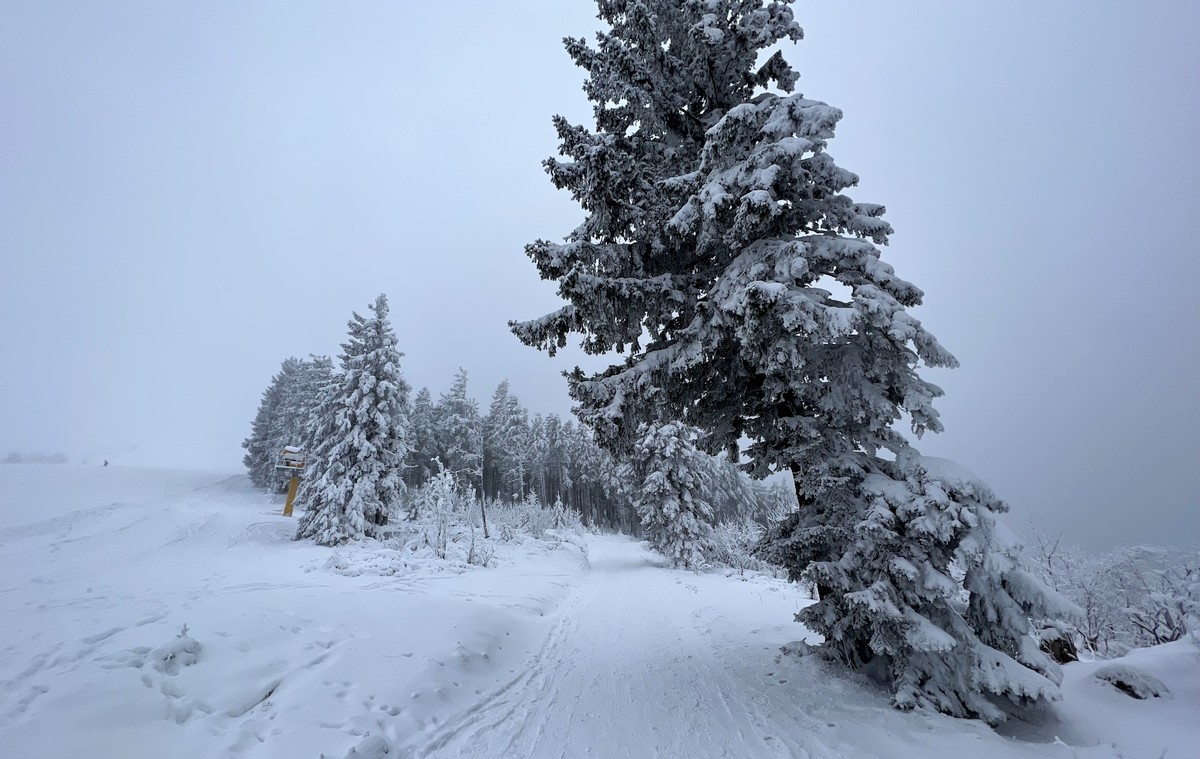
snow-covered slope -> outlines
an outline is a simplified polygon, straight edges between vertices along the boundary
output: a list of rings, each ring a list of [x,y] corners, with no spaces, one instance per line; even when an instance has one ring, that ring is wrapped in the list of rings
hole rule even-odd
[[[739,578],[669,569],[640,543],[618,536],[501,546],[495,567],[461,571],[373,546],[332,550],[290,540],[295,522],[279,515],[280,502],[250,490],[245,478],[147,470],[28,465],[0,467],[0,755],[19,757],[309,757],[313,756],[550,757],[1014,757],[1199,757],[1200,652],[1188,642],[1132,654],[1128,661],[1164,681],[1167,697],[1138,702],[1091,677],[1095,664],[1069,665],[1059,724],[1010,727],[1006,737],[978,723],[894,711],[879,691],[811,660],[779,655],[779,646],[805,634],[790,616],[807,602],[798,588],[765,577]]]

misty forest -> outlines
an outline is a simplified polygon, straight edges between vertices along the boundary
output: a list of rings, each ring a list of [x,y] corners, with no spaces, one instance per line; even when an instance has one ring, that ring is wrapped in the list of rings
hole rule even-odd
[[[1137,545],[1094,551],[1033,520],[1014,520],[1003,498],[963,464],[920,451],[943,427],[932,370],[957,368],[957,359],[914,314],[926,294],[889,263],[887,198],[857,198],[859,175],[833,158],[841,109],[800,93],[791,57],[805,36],[792,0],[599,0],[595,38],[564,38],[565,54],[582,72],[591,119],[552,118],[558,152],[542,164],[549,182],[577,205],[583,221],[573,229],[530,229],[525,273],[554,287],[562,307],[507,323],[514,350],[587,357],[563,375],[572,415],[540,411],[544,399],[520,397],[509,382],[480,388],[463,368],[433,390],[412,385],[406,334],[429,326],[394,322],[387,279],[364,274],[361,308],[350,313],[340,348],[313,344],[307,357],[280,356],[242,443],[245,473],[223,480],[14,451],[0,476],[6,499],[59,498],[72,516],[0,532],[16,577],[42,588],[84,587],[5,631],[0,743],[22,748],[11,756],[648,757],[1187,757],[1200,745],[1200,547]],[[34,626],[91,625],[69,641],[46,648]],[[44,551],[73,558],[57,569],[36,569]],[[478,363],[447,342],[442,349],[462,367]]]

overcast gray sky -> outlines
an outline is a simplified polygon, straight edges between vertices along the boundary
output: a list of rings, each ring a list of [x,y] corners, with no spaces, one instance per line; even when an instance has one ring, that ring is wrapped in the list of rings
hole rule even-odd
[[[262,389],[286,356],[337,352],[349,315],[386,291],[413,385],[441,393],[461,364],[482,405],[505,376],[532,411],[566,413],[570,405],[558,363],[518,344],[504,322],[550,311],[558,303],[522,253],[525,242],[568,234],[582,212],[541,173],[540,161],[555,152],[552,113],[585,123],[591,111],[559,38],[595,32],[594,8],[584,0],[433,3],[219,2],[192,3],[8,1],[0,11],[0,452],[37,450],[129,462],[235,470]],[[1197,537],[1200,399],[1200,260],[1195,229],[1200,203],[1200,4],[1190,0],[967,3],[820,2],[795,5],[808,39],[784,51],[802,75],[799,90],[846,112],[830,154],[863,178],[854,199],[885,204],[896,233],[884,257],[928,295],[917,316],[962,360],[963,368],[932,375],[948,392],[940,405],[948,432],[922,441],[925,452],[954,458],[983,476],[1014,506],[1014,527],[1030,518],[1093,546]]]

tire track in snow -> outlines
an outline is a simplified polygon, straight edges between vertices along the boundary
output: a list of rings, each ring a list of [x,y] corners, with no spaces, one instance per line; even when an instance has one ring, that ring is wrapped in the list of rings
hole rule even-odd
[[[478,746],[480,742],[490,742],[496,735],[507,736],[503,750],[506,755],[521,755],[511,753],[518,739],[526,730],[531,720],[526,707],[532,694],[546,693],[548,670],[544,663],[555,661],[563,642],[576,632],[578,625],[578,610],[581,594],[589,583],[585,582],[580,588],[576,588],[561,604],[538,652],[529,659],[528,668],[503,686],[489,693],[470,707],[439,726],[421,745],[408,748],[413,757],[437,756],[445,749],[452,751],[449,755],[462,754],[453,750],[453,746],[464,743],[469,746]]]

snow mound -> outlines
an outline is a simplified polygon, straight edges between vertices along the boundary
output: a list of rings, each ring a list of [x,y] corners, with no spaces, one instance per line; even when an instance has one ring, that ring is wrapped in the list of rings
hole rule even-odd
[[[182,667],[192,666],[198,660],[202,645],[188,635],[188,630],[186,623],[174,641],[151,652],[150,657],[151,666],[156,670],[168,675],[177,675]]]
[[[1111,684],[1119,690],[1136,699],[1158,698],[1169,694],[1169,689],[1159,679],[1140,669],[1126,664],[1109,664],[1098,669],[1093,673],[1093,677]]]
[[[1041,740],[1060,739],[1081,756],[1160,757],[1198,757],[1195,721],[1200,698],[1200,650],[1189,641],[1182,640],[1148,648],[1137,649],[1118,659],[1103,661],[1078,661],[1064,666],[1063,700],[1052,708],[1053,720],[1042,727],[1052,735],[1042,734]],[[1116,688],[1106,673],[1110,673],[1123,682],[1140,687],[1152,684],[1164,697],[1134,698]],[[1038,737],[1026,735],[1025,740],[1037,741]],[[1111,747],[1111,755],[1104,750],[1103,746]],[[1085,748],[1096,753],[1082,753]]]

